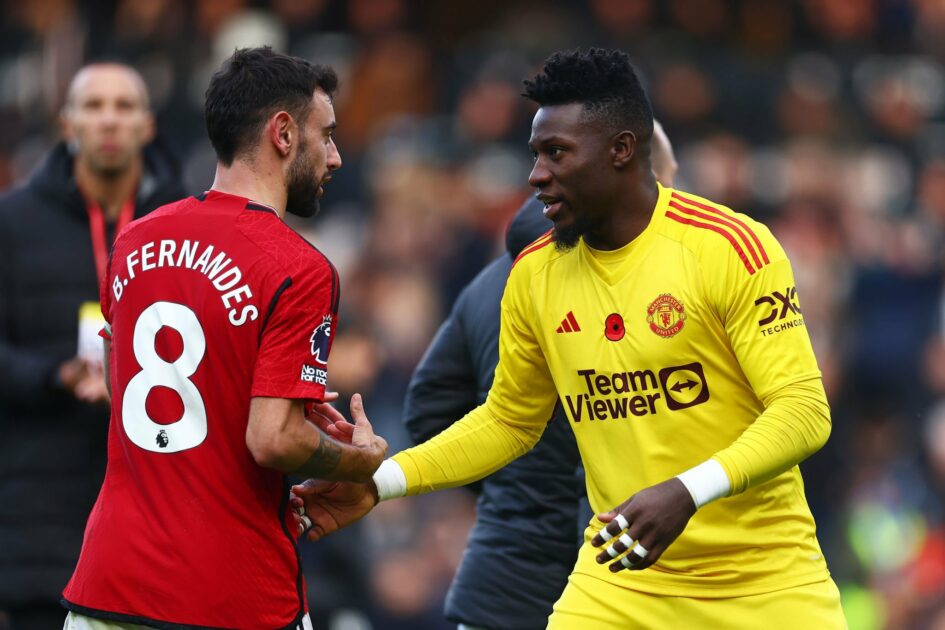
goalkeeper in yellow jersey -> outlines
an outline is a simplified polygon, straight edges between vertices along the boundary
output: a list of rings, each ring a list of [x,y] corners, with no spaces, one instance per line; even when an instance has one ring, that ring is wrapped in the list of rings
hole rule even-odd
[[[466,484],[494,471],[529,450],[539,438],[558,397],[574,431],[586,472],[588,496],[597,515],[590,523],[576,565],[547,625],[551,629],[622,628],[845,629],[839,598],[817,541],[797,464],[823,446],[830,432],[829,409],[787,256],[767,228],[753,219],[693,194],[659,185],[650,169],[653,112],[626,53],[593,49],[555,53],[535,78],[525,82],[525,95],[538,104],[529,145],[536,161],[529,179],[555,228],[525,249],[513,265],[502,302],[499,362],[487,401],[435,438],[386,460],[368,485],[309,482],[295,489],[315,539],[365,514],[378,501]],[[348,431],[340,417],[327,410],[324,420],[336,432]]]

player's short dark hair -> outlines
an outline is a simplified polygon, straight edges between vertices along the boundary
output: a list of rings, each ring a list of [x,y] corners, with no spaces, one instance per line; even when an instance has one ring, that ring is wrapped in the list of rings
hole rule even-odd
[[[303,59],[278,53],[267,47],[237,49],[213,76],[206,92],[205,117],[208,134],[220,162],[229,167],[237,156],[253,147],[265,121],[275,112],[285,110],[301,125],[310,111],[312,97],[316,89],[323,90],[330,98],[334,95],[338,82],[336,73],[329,67],[311,63]]]
[[[620,50],[606,50],[599,48],[590,48],[556,52],[546,59],[543,70],[531,80],[524,81],[525,89],[524,96],[543,106],[549,106],[576,103],[583,103],[586,119],[600,122],[616,131],[631,130],[639,138],[649,138],[653,132],[653,113],[650,103],[628,55]]]

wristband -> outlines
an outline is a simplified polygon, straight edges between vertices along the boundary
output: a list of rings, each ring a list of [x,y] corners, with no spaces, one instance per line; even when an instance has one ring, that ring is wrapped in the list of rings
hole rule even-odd
[[[714,459],[710,459],[678,475],[677,478],[682,482],[689,492],[697,509],[710,502],[727,495],[731,489],[731,483],[722,465]]]
[[[384,460],[373,476],[373,480],[377,489],[378,497],[378,501],[384,501],[390,499],[404,496],[407,491],[407,481],[402,468],[396,462],[391,459]]]

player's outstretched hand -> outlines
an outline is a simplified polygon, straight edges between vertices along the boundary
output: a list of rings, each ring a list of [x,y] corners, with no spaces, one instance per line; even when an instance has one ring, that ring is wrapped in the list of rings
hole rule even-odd
[[[342,482],[309,479],[291,488],[290,503],[299,515],[298,523],[300,536],[307,533],[308,540],[315,541],[358,520],[371,511],[378,502],[377,492],[372,480],[365,483]]]
[[[370,481],[370,478],[384,460],[388,446],[386,441],[381,437],[374,434],[373,429],[365,413],[361,394],[353,394],[350,405],[351,415],[355,422],[350,441],[351,445],[359,449],[363,457],[361,478],[366,481]]]
[[[640,570],[652,566],[683,531],[696,510],[692,497],[682,482],[675,477],[656,485],[642,490],[610,512],[596,515],[598,519],[607,524],[590,542],[595,547],[601,547],[609,543],[596,558],[599,564],[610,562],[609,571],[617,572],[623,569]]]
[[[350,444],[355,426],[346,420],[342,414],[329,403],[338,398],[338,394],[334,392],[327,392],[323,402],[307,404],[305,410],[305,418],[312,422],[320,429],[334,439],[343,444]]]

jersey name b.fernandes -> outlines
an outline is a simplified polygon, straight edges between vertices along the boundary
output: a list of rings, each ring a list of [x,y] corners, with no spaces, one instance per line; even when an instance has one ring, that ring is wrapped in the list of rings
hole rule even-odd
[[[283,223],[273,209],[242,198],[212,191],[199,198],[188,198],[164,207],[125,228],[116,240],[102,292],[102,309],[110,328],[112,401],[107,474],[90,517],[78,566],[63,595],[68,608],[88,615],[129,621],[148,620],[183,626],[242,628],[295,627],[306,615],[304,588],[284,474],[257,466],[245,443],[250,399],[255,396],[319,400],[324,396],[328,358],[339,295],[338,276],[328,260]]]
[[[582,242],[568,252],[558,251],[549,233],[524,251],[513,268],[503,302],[500,365],[487,405],[494,417],[519,420],[547,418],[558,396],[570,420],[585,466],[589,498],[595,511],[609,511],[638,491],[679,474],[732,444],[765,409],[764,400],[787,385],[820,377],[807,333],[790,265],[780,245],[762,224],[693,195],[661,187],[651,223],[637,239],[617,251],[595,251]],[[797,466],[771,480],[703,507],[655,565],[646,571],[613,573],[593,560],[598,551],[585,544],[575,570],[640,590],[667,595],[726,597],[769,591],[826,579],[827,573]],[[595,518],[587,532],[588,538],[601,526]]]

